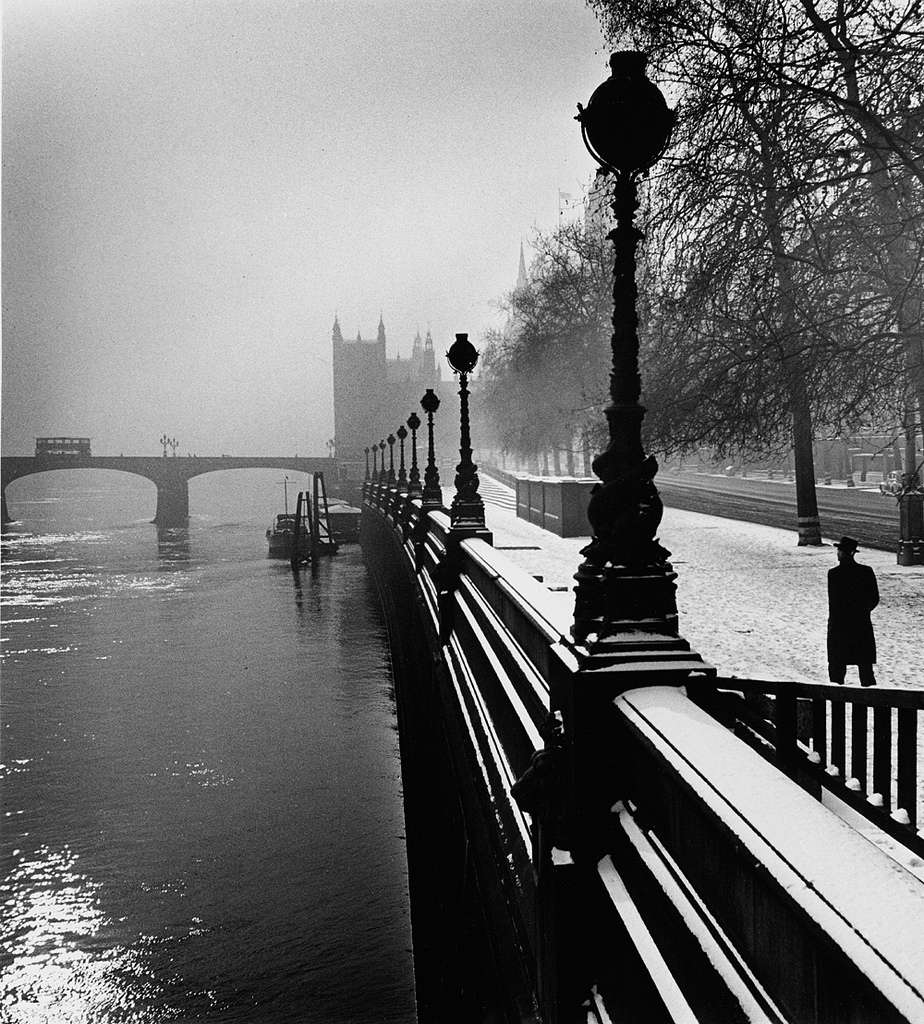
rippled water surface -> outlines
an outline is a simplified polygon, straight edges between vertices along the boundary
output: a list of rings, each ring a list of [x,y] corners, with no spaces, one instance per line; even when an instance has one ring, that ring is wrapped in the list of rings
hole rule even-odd
[[[267,559],[263,532],[284,498],[277,472],[220,474],[192,481],[190,529],[162,532],[152,525],[154,487],[123,474],[51,473],[16,482],[7,489],[15,524],[3,540],[2,839],[0,1019],[6,1022],[346,1022],[413,1021],[413,988],[400,778],[389,661],[374,594],[357,549],[346,548],[313,571],[293,574],[286,563]]]

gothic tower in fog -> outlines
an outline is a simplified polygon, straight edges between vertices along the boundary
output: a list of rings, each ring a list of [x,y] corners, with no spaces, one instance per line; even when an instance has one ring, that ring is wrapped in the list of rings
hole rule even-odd
[[[414,410],[423,418],[419,403],[426,388],[433,388],[444,402],[448,396],[441,387],[441,373],[435,359],[433,341],[429,328],[423,343],[417,331],[410,358],[387,358],[384,321],[381,316],[375,340],[364,340],[359,332],[353,341],[345,341],[337,316],[332,330],[334,425],[338,460],[349,477],[361,480],[365,466],[365,448],[392,433]]]

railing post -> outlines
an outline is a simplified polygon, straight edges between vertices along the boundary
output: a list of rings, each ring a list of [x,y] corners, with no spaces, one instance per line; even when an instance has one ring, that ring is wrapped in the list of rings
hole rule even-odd
[[[776,750],[779,767],[789,776],[794,778],[797,770],[797,701],[795,696],[779,691],[776,696],[775,704],[776,718]]]
[[[851,764],[850,775],[860,784],[860,791],[865,794],[868,790],[867,718],[867,708],[865,704],[859,704],[854,702],[851,706]]]
[[[917,828],[917,711],[913,708],[898,708],[897,764],[897,807],[904,809],[908,816],[911,830],[915,832]]]
[[[847,777],[846,766],[846,714],[844,701],[840,700],[831,702],[831,734],[830,765],[838,769],[839,776],[845,781]]]
[[[823,699],[813,699],[812,704],[812,748],[818,759],[818,763],[821,768],[828,763],[829,755],[827,744],[827,702]]]
[[[892,776],[891,751],[892,730],[891,725],[892,709],[888,706],[876,706],[873,710],[873,790],[882,800],[881,808],[887,814],[891,808],[891,780]]]

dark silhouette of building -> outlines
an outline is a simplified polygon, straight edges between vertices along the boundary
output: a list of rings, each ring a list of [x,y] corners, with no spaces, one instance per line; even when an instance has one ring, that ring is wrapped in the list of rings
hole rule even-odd
[[[444,383],[429,328],[423,341],[418,330],[410,357],[387,357],[385,327],[381,316],[375,340],[364,340],[359,332],[354,341],[344,340],[339,321],[335,316],[332,335],[334,414],[336,453],[343,472],[351,479],[362,479],[365,467],[365,448],[395,432],[414,410],[421,416],[420,399],[427,388],[433,388],[443,404],[438,414],[441,420],[447,421],[455,405],[451,400],[452,380]],[[438,433],[440,439],[448,435],[442,423]],[[425,436],[419,439],[425,458]],[[450,454],[444,450],[442,456]]]

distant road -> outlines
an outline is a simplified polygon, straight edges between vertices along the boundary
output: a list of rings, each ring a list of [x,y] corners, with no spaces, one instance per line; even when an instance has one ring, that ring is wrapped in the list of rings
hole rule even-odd
[[[795,495],[795,486],[792,482],[683,473],[675,475],[669,470],[658,472],[655,482],[666,506],[797,531]],[[899,533],[899,513],[896,499],[869,490],[818,485],[816,491],[823,537],[834,538],[846,535],[854,537],[864,546],[895,552]]]

